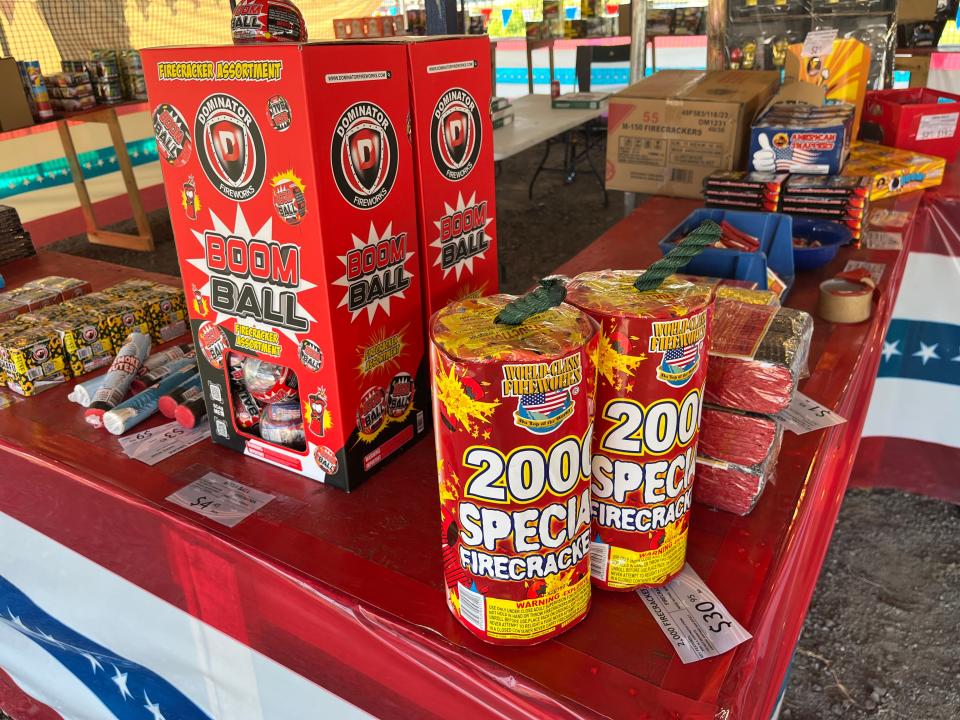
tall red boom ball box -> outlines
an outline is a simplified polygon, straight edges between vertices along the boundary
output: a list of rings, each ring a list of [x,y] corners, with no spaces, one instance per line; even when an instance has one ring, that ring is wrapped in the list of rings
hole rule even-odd
[[[167,195],[214,440],[249,455],[348,490],[426,431],[429,385],[424,349],[420,251],[418,240],[407,48],[401,43],[335,43],[146,49],[143,63]],[[268,442],[253,429],[249,413],[238,402],[236,357],[254,358],[292,369],[301,407],[304,434],[297,447]]]
[[[426,319],[453,300],[498,293],[499,288],[496,235],[493,130],[490,114],[491,82],[490,40],[485,36],[404,38],[409,56],[420,230]]]

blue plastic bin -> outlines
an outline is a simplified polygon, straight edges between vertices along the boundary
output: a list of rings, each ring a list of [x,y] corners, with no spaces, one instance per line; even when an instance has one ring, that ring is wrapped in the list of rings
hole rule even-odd
[[[709,208],[697,209],[658,243],[664,255],[673,248],[674,244],[706,220],[713,220],[719,224],[725,220],[734,227],[758,239],[760,244],[758,251],[752,252],[723,248],[707,248],[680,270],[688,274],[756,282],[760,289],[767,289],[767,268],[772,269],[787,286],[783,298],[792,286],[795,274],[792,241],[792,218],[784,214],[736,211]]]

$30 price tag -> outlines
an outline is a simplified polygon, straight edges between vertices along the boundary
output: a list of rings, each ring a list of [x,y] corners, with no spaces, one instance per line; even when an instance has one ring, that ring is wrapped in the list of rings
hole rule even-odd
[[[638,590],[639,595],[676,651],[681,661],[685,664],[722,654],[752,637],[730,614],[724,606],[689,565],[685,565],[681,572],[665,586]]]

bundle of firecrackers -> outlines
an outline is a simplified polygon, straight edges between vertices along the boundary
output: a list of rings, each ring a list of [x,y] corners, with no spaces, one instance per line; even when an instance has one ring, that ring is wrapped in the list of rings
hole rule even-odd
[[[780,306],[775,294],[769,291],[722,287],[718,289],[705,397],[708,404],[703,413],[695,495],[697,501],[719,509],[744,515],[754,507],[767,483],[774,475],[782,431],[780,421],[773,416],[790,405],[799,381],[807,372],[807,361],[813,328],[813,319],[808,313]]]
[[[747,252],[755,252],[759,250],[760,246],[760,242],[758,238],[735,227],[725,220],[720,222],[721,232],[721,236],[711,247],[739,250]],[[683,241],[685,237],[677,240],[678,243]]]
[[[62,72],[46,76],[44,78],[53,108],[60,113],[81,111],[95,107],[97,102],[90,76],[87,70],[82,71]]]
[[[86,79],[96,103],[107,104],[114,104],[127,100],[146,100],[147,96],[143,68],[139,52],[132,49],[117,50],[113,49],[97,49],[92,52],[90,58],[62,61],[62,74]],[[65,111],[76,108],[64,107]]]
[[[10,206],[0,205],[0,264],[36,254],[30,234],[22,225],[17,211]],[[0,318],[2,318],[2,312],[0,312]]]
[[[50,276],[32,281],[19,288],[0,293],[0,352],[1,380],[11,390],[25,396],[32,395],[109,365],[130,334],[136,331],[145,334],[155,343],[166,342],[187,332],[186,301],[180,288],[147,281],[127,281],[93,294],[89,282],[73,278]]]
[[[906,150],[865,142],[854,142],[849,159],[844,169],[844,175],[855,176],[864,176],[868,181],[869,199],[874,200],[941,185],[943,179],[946,162],[944,158],[922,154]]]

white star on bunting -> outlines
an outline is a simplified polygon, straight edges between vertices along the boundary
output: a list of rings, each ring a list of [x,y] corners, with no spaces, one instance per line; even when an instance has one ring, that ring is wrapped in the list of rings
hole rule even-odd
[[[885,361],[889,361],[892,356],[897,355],[902,355],[902,352],[898,348],[900,340],[899,339],[891,343],[884,341],[884,346],[881,353]]]
[[[913,356],[921,358],[924,367],[929,359],[941,359],[939,355],[936,352],[936,348],[938,347],[938,343],[928,345],[920,341],[921,349],[911,355]]]
[[[153,703],[149,698],[145,690],[144,693],[144,697],[146,701],[145,708],[152,714],[153,720],[165,720],[165,719],[160,710],[159,704]]]
[[[80,655],[89,661],[91,665],[92,671],[95,675],[98,669],[103,670],[102,666],[98,659],[89,652],[82,652]]]
[[[133,697],[127,686],[127,673],[120,673],[119,669],[114,666],[112,666],[116,674],[111,679],[117,686],[124,700]]]

